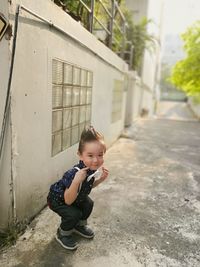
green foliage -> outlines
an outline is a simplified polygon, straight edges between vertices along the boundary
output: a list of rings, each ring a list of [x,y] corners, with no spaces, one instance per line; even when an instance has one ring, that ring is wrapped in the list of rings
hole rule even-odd
[[[134,47],[134,52],[132,66],[133,69],[139,71],[142,66],[143,55],[146,48],[151,53],[155,47],[156,42],[156,38],[152,35],[147,32],[147,26],[153,21],[143,18],[138,24],[134,24],[131,12],[127,9],[125,0],[118,0],[117,2],[128,23],[128,27],[126,33],[126,40],[131,41]],[[76,19],[81,21],[84,26],[89,30],[89,14],[87,11],[78,0],[74,1],[70,0],[54,0],[56,4],[63,6],[64,5],[66,12]],[[112,45],[112,50],[118,54],[122,49],[124,36],[120,31],[116,25],[117,24],[122,30],[123,24],[122,19],[117,9],[115,9],[114,18],[115,22],[113,26],[113,33],[114,41]],[[94,13],[96,18],[108,29],[110,29],[110,19],[108,15],[104,10],[102,6],[99,1],[96,1]],[[98,39],[108,45],[109,39],[107,34],[101,34],[102,28],[94,18],[94,26],[93,24],[94,33],[96,33]],[[111,0],[102,0],[107,9],[111,12]],[[84,0],[84,3],[90,8],[91,0]],[[128,46],[124,50],[128,50]]]
[[[120,4],[120,8],[122,11],[126,19],[128,26],[126,30],[126,39],[132,43],[134,47],[133,59],[132,64],[132,68],[137,71],[140,72],[142,65],[143,57],[145,49],[146,49],[151,53],[153,52],[156,46],[157,40],[154,35],[148,33],[147,28],[149,24],[153,23],[152,19],[148,19],[145,17],[142,18],[139,23],[134,23],[133,19],[132,14],[128,9],[124,0],[123,0],[118,4]],[[119,29],[114,28],[114,35],[119,44],[123,43],[122,42],[123,37],[119,31],[117,30]],[[115,47],[113,47],[114,52],[115,51],[119,51],[121,47],[120,46],[115,44]],[[121,19],[117,18],[117,14],[115,15],[115,19],[120,25],[120,20]],[[128,44],[125,50],[128,50]]]
[[[165,63],[161,65],[161,73],[160,84],[161,90],[166,92],[170,90],[177,90],[175,86],[168,80],[170,76],[171,72],[171,66]]]
[[[186,57],[182,60],[178,62],[177,62],[172,71],[172,76],[171,74],[170,80],[175,86],[186,92],[186,94],[190,96],[194,96],[200,94],[200,21],[197,21],[197,22],[187,29],[185,33],[181,36],[184,42],[184,48],[186,55]]]
[[[88,29],[89,29],[89,16],[88,12],[79,1],[75,0],[76,1],[68,0],[54,0],[55,3],[60,6],[71,16],[76,20],[79,21],[81,21],[84,26]],[[90,9],[91,0],[84,0],[84,2]]]
[[[22,222],[21,223],[17,222],[15,223],[11,223],[13,224],[8,225],[6,232],[0,232],[0,249],[6,246],[14,245],[16,242],[19,236],[20,235],[24,232],[26,227],[26,223]]]
[[[153,52],[156,46],[157,41],[154,35],[148,33],[147,28],[149,24],[153,23],[153,21],[144,17],[141,20],[138,24],[134,24],[129,13],[127,11],[126,13],[126,17],[128,21],[129,27],[127,33],[127,39],[131,41],[133,44],[134,48],[134,52],[133,61],[132,63],[133,69],[138,71],[140,70],[142,66],[142,62],[145,49],[146,49],[151,53]]]

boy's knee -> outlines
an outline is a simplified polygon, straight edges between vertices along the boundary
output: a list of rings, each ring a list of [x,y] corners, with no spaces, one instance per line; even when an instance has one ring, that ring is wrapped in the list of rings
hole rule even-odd
[[[81,210],[77,210],[75,211],[71,214],[71,218],[75,221],[73,222],[78,222],[82,216],[82,211]]]
[[[94,203],[94,201],[88,197],[87,204],[88,208],[93,209]]]
[[[89,197],[88,196],[85,202],[85,204],[89,206],[93,206],[94,205],[94,201]]]
[[[88,197],[87,201],[84,203],[83,207],[82,211],[83,209],[83,217],[88,217],[92,211],[93,209],[94,204],[93,200]]]

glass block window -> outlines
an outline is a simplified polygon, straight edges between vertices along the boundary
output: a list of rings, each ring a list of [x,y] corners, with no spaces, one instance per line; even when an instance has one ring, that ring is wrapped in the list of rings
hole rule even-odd
[[[93,73],[90,71],[74,65],[59,60],[53,59],[52,64],[52,156],[53,156],[75,144],[79,142],[80,135],[85,126],[91,125],[91,111],[92,95]]]
[[[114,83],[113,93],[112,102],[112,123],[113,123],[121,119],[122,114],[122,110],[123,92],[123,81],[117,80],[115,80]]]

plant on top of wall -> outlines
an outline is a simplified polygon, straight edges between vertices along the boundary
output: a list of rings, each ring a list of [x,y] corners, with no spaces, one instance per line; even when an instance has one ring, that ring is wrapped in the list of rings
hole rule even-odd
[[[131,68],[139,73],[141,72],[144,52],[146,48],[151,54],[156,46],[157,40],[154,35],[148,33],[147,28],[149,24],[153,23],[153,20],[143,17],[139,23],[134,23],[132,16],[125,3],[125,0],[117,0],[118,5],[122,11],[127,21],[126,39],[132,43],[134,47],[133,59]],[[60,6],[71,16],[76,20],[81,22],[85,27],[85,28],[89,29],[89,14],[80,2],[76,0],[54,0],[55,3]],[[102,11],[101,5],[96,1],[94,13],[103,23],[105,25],[109,28],[110,18],[104,13]],[[121,45],[123,41],[123,36],[115,26],[113,30],[116,42],[112,44],[112,50],[118,54],[121,49]],[[116,22],[121,23],[119,13],[116,8],[114,16]],[[111,0],[104,0],[103,2],[109,11],[111,7]],[[91,0],[84,0],[84,2],[89,8],[91,4]],[[103,40],[99,40],[102,41],[108,46],[108,36]],[[98,22],[94,20],[94,30],[97,26]],[[125,54],[125,59],[127,59],[126,56]],[[124,48],[127,50],[127,47]]]

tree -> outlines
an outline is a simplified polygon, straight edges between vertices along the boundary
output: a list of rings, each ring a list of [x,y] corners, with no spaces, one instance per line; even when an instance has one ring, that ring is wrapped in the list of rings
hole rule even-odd
[[[184,91],[187,95],[191,96],[195,96],[200,95],[200,21],[197,21],[197,22],[187,29],[185,33],[181,36],[184,42],[184,50],[186,54],[186,57],[182,60],[176,63],[172,70],[172,75],[171,73],[170,81],[177,87]]]
[[[155,48],[157,41],[156,37],[148,32],[147,29],[148,25],[154,22],[150,19],[145,18],[147,17],[143,17],[138,24],[134,24],[134,23],[130,15],[129,11],[126,11],[126,16],[129,26],[127,32],[127,39],[131,41],[133,43],[134,49],[134,53],[132,65],[134,70],[140,71],[142,66],[143,57],[145,49],[147,49],[151,54]]]

